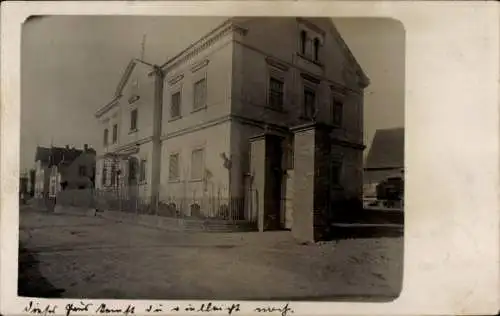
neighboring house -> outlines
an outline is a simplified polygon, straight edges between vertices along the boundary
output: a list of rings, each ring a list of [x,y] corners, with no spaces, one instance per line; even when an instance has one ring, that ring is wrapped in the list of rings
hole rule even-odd
[[[372,190],[380,182],[392,177],[404,177],[404,128],[393,128],[389,129],[380,129],[376,131],[371,147],[366,159],[364,170],[364,183],[366,188],[370,187]]]
[[[331,20],[326,18],[230,18],[164,64],[162,68],[166,73],[163,90],[163,108],[156,108],[154,104],[154,77],[148,66],[132,61],[127,68],[112,101],[97,111],[96,118],[100,121],[103,135],[103,146],[98,152],[96,185],[102,189],[124,186],[145,197],[157,195],[162,202],[184,197],[194,201],[208,197],[245,198],[257,190],[260,213],[280,212],[266,217],[280,217],[281,226],[290,227],[294,202],[314,203],[311,196],[329,194],[330,198],[362,197],[363,113],[363,90],[370,82],[339,34]],[[317,168],[322,168],[321,175],[327,176],[327,185],[319,186]],[[329,127],[328,133],[320,137],[319,126]],[[256,212],[246,212],[246,218],[257,218]],[[304,183],[312,186],[304,190]]]
[[[30,169],[28,173],[28,182],[27,186],[28,194],[32,197],[33,197],[35,192],[36,172],[34,169]]]
[[[95,167],[95,150],[85,145],[83,150],[67,147],[49,147],[51,148],[38,147],[36,156],[35,181],[35,196],[40,197],[53,196],[63,189],[76,189],[92,187],[92,181],[94,177]]]

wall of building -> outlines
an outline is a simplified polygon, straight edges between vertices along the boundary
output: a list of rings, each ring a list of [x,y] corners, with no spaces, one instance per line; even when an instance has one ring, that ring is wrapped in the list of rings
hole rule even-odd
[[[96,167],[95,163],[96,161],[96,157],[94,153],[83,153],[75,159],[69,166],[60,168],[61,178],[62,181],[67,181],[68,185],[67,189],[76,189],[91,188],[92,186],[91,178],[94,172]],[[80,167],[85,167],[85,175],[80,175]]]
[[[46,165],[44,165],[41,161],[37,161],[35,164],[35,178],[36,176],[35,185],[35,195],[38,197],[42,197],[46,194],[48,193],[49,184],[50,172]]]
[[[165,202],[170,199],[179,198],[192,198],[196,199],[211,196],[228,197],[229,174],[228,170],[224,168],[221,153],[225,153],[229,156],[230,146],[230,122],[228,121],[208,128],[174,137],[163,141],[162,146],[160,200]],[[191,181],[191,157],[192,151],[200,148],[204,148],[204,159],[205,181]],[[179,154],[179,179],[174,181],[169,181],[169,170],[170,154]]]
[[[96,167],[96,189],[100,190],[120,192],[123,197],[129,196],[129,159],[135,159],[137,162],[137,172],[136,176],[137,182],[137,186],[134,190],[139,194],[137,195],[146,201],[151,195],[150,187],[153,171],[151,167],[152,153],[152,143],[148,142],[138,146],[138,151],[123,158],[113,159],[109,157],[106,158],[102,157],[97,158],[95,165]],[[120,175],[118,175],[114,186],[111,185],[111,165],[115,164],[117,170],[120,170]],[[140,164],[142,160],[146,160],[145,180],[140,182]],[[103,168],[107,166],[106,184],[103,184]]]
[[[96,148],[98,154],[106,152],[113,152],[132,143],[143,141],[152,135],[153,110],[154,102],[154,76],[148,76],[151,69],[141,64],[137,64],[123,89],[123,95],[115,106],[107,112],[99,119],[100,123],[101,142]],[[131,130],[131,113],[133,109],[138,109],[137,124],[137,130]],[[113,130],[113,125],[118,124],[118,137],[116,143],[112,142]],[[104,147],[104,129],[108,128],[108,145]],[[141,98],[132,103],[128,103],[135,94]]]
[[[349,141],[361,143],[363,139],[362,105],[363,96],[352,91],[343,91],[331,88],[334,84],[355,88],[353,80],[354,74],[351,66],[344,56],[340,47],[339,40],[330,33],[331,27],[331,19],[311,19],[314,23],[324,31],[324,38],[323,45],[320,50],[320,63],[313,63],[299,54],[301,24],[294,18],[261,18],[250,19],[251,23],[246,23],[249,30],[245,36],[235,40],[233,79],[235,89],[233,93],[233,113],[257,120],[263,120],[273,124],[294,125],[305,121],[301,119],[303,109],[303,97],[302,92],[305,81],[300,74],[312,74],[321,81],[316,86],[318,105],[317,120],[327,123],[332,123],[333,94],[340,94],[344,103],[343,110],[343,125],[338,131],[339,136]],[[284,106],[283,111],[274,110],[268,107],[269,78],[271,74],[281,77],[284,82]]]

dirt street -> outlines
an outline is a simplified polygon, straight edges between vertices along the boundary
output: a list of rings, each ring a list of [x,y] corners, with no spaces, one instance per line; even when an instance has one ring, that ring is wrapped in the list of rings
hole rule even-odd
[[[403,241],[401,237],[395,238],[354,239],[313,245],[300,245],[294,242],[289,232],[247,233],[188,233],[170,232],[107,220],[97,217],[85,217],[52,214],[26,209],[20,212],[20,241],[22,248],[20,255],[20,289],[27,295],[43,295],[70,298],[165,299],[253,299],[264,300],[271,299],[346,300],[356,299],[389,300],[398,295],[401,285]]]

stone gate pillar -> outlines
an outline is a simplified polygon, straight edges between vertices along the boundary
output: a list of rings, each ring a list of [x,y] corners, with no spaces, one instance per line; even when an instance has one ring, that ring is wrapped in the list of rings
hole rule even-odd
[[[331,146],[329,133],[331,132],[331,126],[315,122],[294,127],[291,129],[294,134],[294,176],[293,219],[292,234],[297,240],[305,242],[313,242],[326,239],[326,234],[329,229],[329,222],[325,219],[329,218],[329,213],[330,187],[329,183],[330,169],[330,156]]]

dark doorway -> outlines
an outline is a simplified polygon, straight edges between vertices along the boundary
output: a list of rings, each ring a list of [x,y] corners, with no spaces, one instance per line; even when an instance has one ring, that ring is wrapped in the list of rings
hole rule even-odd
[[[268,135],[266,142],[266,163],[267,173],[265,189],[266,193],[265,201],[266,207],[268,211],[266,213],[270,216],[267,220],[268,224],[268,229],[273,230],[284,228],[284,223],[282,223],[281,214],[283,169],[282,166],[282,156],[283,152],[282,147],[282,138],[274,135]]]
[[[138,181],[139,163],[137,158],[131,157],[128,161],[128,196],[129,196],[128,200],[129,204],[127,208],[135,210],[137,205],[138,199]]]

